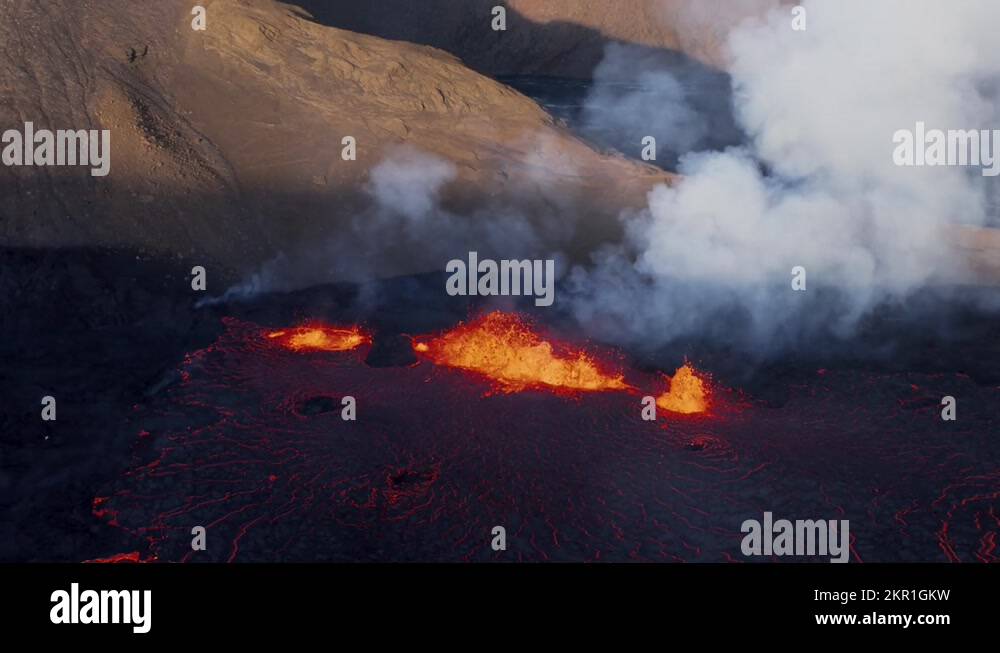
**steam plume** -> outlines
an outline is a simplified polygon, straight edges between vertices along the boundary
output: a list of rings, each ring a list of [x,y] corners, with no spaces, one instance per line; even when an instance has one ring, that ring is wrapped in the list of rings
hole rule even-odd
[[[594,268],[574,270],[575,315],[608,338],[624,323],[633,325],[626,337],[655,344],[685,336],[729,329],[729,339],[765,348],[807,338],[819,328],[847,335],[867,313],[883,302],[901,300],[931,282],[956,277],[962,266],[944,242],[946,226],[958,223],[983,225],[991,218],[989,179],[963,168],[904,168],[893,165],[893,133],[922,121],[943,129],[982,129],[995,125],[1000,67],[991,26],[1000,18],[1000,5],[989,0],[956,2],[917,1],[810,0],[805,2],[808,30],[793,31],[790,7],[773,8],[763,19],[739,24],[728,37],[736,116],[750,143],[720,152],[687,153],[680,161],[681,181],[673,187],[660,186],[650,193],[647,210],[625,217],[629,235],[624,246],[602,252]],[[792,291],[791,272],[796,265],[806,268],[811,298]],[[650,106],[616,118],[642,120]]]

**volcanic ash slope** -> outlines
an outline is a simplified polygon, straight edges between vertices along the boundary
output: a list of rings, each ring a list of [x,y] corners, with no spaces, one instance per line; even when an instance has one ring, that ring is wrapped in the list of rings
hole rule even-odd
[[[206,0],[207,31],[192,30],[191,4],[178,0],[150,3],[104,0],[99,2],[12,0],[5,3],[0,28],[2,42],[0,124],[8,130],[32,121],[38,129],[111,129],[111,174],[93,178],[86,167],[0,167],[0,243],[7,247],[106,246],[198,258],[198,262],[219,263],[234,277],[249,272],[281,251],[291,256],[318,239],[330,239],[366,209],[370,169],[405,145],[449,161],[456,174],[443,190],[442,203],[457,215],[490,215],[472,208],[492,204],[529,217],[580,221],[568,250],[581,255],[618,231],[616,216],[624,206],[642,206],[646,190],[667,176],[655,169],[597,153],[556,124],[533,101],[469,69],[451,55],[431,48],[325,27],[308,19],[301,10],[267,0]],[[341,160],[346,135],[357,139],[357,161]]]

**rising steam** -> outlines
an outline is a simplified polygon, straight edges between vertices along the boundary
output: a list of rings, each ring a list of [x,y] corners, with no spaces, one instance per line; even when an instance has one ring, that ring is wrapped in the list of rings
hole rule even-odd
[[[670,19],[703,30],[706,21],[728,32],[724,103],[718,106],[720,74],[692,61],[636,47],[610,45],[581,116],[585,133],[611,135],[638,148],[644,132],[654,136],[683,177],[673,185],[654,188],[644,210],[623,216],[626,240],[597,252],[589,265],[574,268],[556,297],[591,334],[612,342],[658,347],[680,338],[705,337],[763,355],[810,342],[820,333],[848,337],[875,308],[901,302],[927,286],[939,289],[967,274],[949,239],[954,225],[985,225],[997,220],[996,181],[967,168],[895,166],[893,134],[921,122],[940,129],[986,129],[996,127],[1000,61],[993,53],[1000,6],[995,0],[879,0],[806,0],[807,30],[793,31],[791,6],[769,0],[742,0],[734,16],[760,10],[757,19],[719,18],[729,4],[685,3],[688,12]],[[487,206],[468,216],[445,208],[444,194],[458,174],[451,162],[404,147],[373,168],[368,187],[372,206],[356,216],[350,233],[333,234],[330,244],[290,260],[281,257],[223,299],[340,279],[363,281],[381,275],[444,269],[445,261],[472,250],[522,258],[557,253],[569,239],[573,216],[559,213],[540,222],[499,206]],[[802,267],[807,272],[807,292],[792,291],[792,269]],[[538,188],[555,187],[539,178]]]
[[[808,30],[793,31],[790,7],[773,8],[762,20],[741,23],[728,37],[736,116],[750,143],[720,152],[687,153],[679,163],[684,178],[673,187],[660,186],[651,193],[647,210],[627,217],[628,235],[626,246],[601,252],[595,268],[574,270],[575,311],[580,320],[611,338],[626,323],[632,326],[626,337],[656,344],[687,335],[713,333],[760,348],[806,338],[820,328],[847,335],[877,304],[902,299],[926,284],[957,277],[962,267],[946,243],[949,224],[983,225],[990,220],[988,179],[962,168],[901,168],[893,165],[893,133],[922,121],[943,129],[981,129],[995,125],[1000,67],[991,26],[1000,18],[1000,4],[987,0],[956,2],[889,0],[872,3],[861,0],[807,1]],[[792,291],[791,270],[798,265],[807,269],[809,288],[824,291],[807,299]],[[633,117],[640,119],[650,107],[643,107]]]

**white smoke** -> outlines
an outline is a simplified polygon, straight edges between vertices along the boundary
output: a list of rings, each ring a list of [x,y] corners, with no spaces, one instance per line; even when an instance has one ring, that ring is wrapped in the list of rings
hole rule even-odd
[[[657,133],[680,155],[681,180],[650,192],[647,209],[625,217],[626,242],[600,251],[592,266],[576,268],[569,279],[572,312],[592,333],[605,339],[658,346],[679,338],[707,337],[762,353],[812,340],[818,333],[849,335],[876,308],[906,301],[915,292],[960,276],[963,262],[948,243],[949,227],[961,223],[979,226],[996,217],[996,181],[963,168],[901,168],[893,165],[893,133],[921,122],[943,130],[996,128],[1000,59],[993,56],[992,27],[1000,16],[1000,3],[989,0],[879,0],[806,0],[807,31],[793,31],[791,7],[763,0],[747,3],[773,6],[757,19],[721,21],[733,27],[726,38],[732,102],[743,144],[720,151],[707,142],[719,130],[696,100],[702,70],[683,60],[687,72],[678,73],[678,60],[643,48],[610,46],[584,113],[584,128]],[[518,211],[496,205],[462,212],[448,207],[447,190],[460,182],[455,166],[441,158],[405,147],[390,153],[372,170],[367,188],[372,204],[356,216],[350,233],[337,233],[311,251],[280,258],[228,295],[241,296],[338,280],[364,281],[380,276],[444,269],[445,262],[474,250],[498,258],[551,258],[572,236],[568,210],[531,221]],[[555,194],[563,166],[540,143],[536,193]],[[792,269],[800,266],[807,271],[807,293],[792,291]],[[688,3],[694,23],[718,16],[696,3]]]
[[[950,224],[983,225],[990,217],[991,180],[965,168],[903,168],[893,165],[893,133],[922,121],[937,128],[972,129],[995,127],[1000,66],[993,27],[1000,18],[1000,4],[994,0],[878,0],[806,0],[807,31],[793,31],[791,7],[774,8],[760,20],[741,23],[727,38],[737,118],[750,144],[721,152],[691,153],[680,159],[681,180],[674,187],[660,186],[651,193],[647,210],[627,218],[628,236],[625,248],[603,252],[595,269],[574,272],[577,317],[610,337],[626,318],[634,325],[630,337],[660,342],[703,332],[722,315],[738,320],[722,327],[739,331],[757,347],[827,327],[845,335],[878,304],[903,299],[927,284],[957,277],[962,265],[946,242]],[[809,292],[796,294],[791,287],[793,267],[806,268]],[[820,302],[796,296],[836,288]],[[642,120],[646,107],[632,117]]]
[[[455,167],[450,162],[412,148],[402,148],[372,169],[368,189],[375,201],[380,215],[394,215],[401,218],[401,223],[409,230],[420,228],[433,218],[433,213],[438,210],[442,188],[457,177]]]
[[[707,117],[694,106],[690,94],[692,85],[678,78],[674,67],[654,52],[634,46],[613,43],[607,46],[605,56],[593,73],[593,85],[585,101],[581,118],[583,132],[596,142],[630,144],[637,151],[646,135],[657,136],[657,151],[661,157],[694,150],[701,146],[709,132]]]
[[[408,146],[402,146],[387,153],[383,161],[371,170],[367,191],[372,201],[371,208],[356,216],[353,222],[354,240],[347,249],[341,241],[334,245],[338,260],[333,278],[366,281],[382,276],[444,270],[448,260],[467,257],[469,251],[528,259],[538,253],[542,240],[535,225],[525,214],[505,205],[483,206],[468,212],[449,208],[445,195],[448,186],[457,181],[458,172],[452,163],[436,155]]]
[[[508,205],[483,206],[473,211],[463,212],[449,208],[446,196],[450,185],[459,183],[457,169],[451,162],[437,155],[404,145],[387,151],[382,161],[371,169],[365,188],[369,201],[366,208],[354,215],[349,229],[332,229],[328,241],[312,243],[289,255],[280,253],[255,272],[220,296],[201,300],[198,306],[248,300],[265,293],[290,291],[331,282],[365,283],[381,278],[444,270],[449,259],[465,259],[472,250],[486,257],[520,259],[541,257],[561,259],[560,247],[572,236],[572,225],[568,220],[543,219],[547,226],[540,227],[522,212]],[[537,161],[529,158],[540,170],[537,181],[543,185],[549,181],[546,175],[559,172],[544,140],[537,145],[542,153]]]

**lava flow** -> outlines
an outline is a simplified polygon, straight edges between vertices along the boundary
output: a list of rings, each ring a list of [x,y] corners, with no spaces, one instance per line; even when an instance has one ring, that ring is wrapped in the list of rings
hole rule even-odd
[[[697,375],[693,367],[686,362],[670,380],[670,387],[668,391],[658,397],[656,403],[658,407],[671,412],[685,414],[703,413],[708,409],[709,401],[709,393],[706,382]]]
[[[428,373],[429,362],[482,323],[521,324],[503,315],[415,341],[426,364],[378,367],[353,354],[303,355],[266,337],[272,329],[226,317],[220,338],[182,360],[180,381],[152,394],[131,413],[127,427],[138,433],[129,470],[100,490],[91,507],[95,519],[119,531],[113,545],[86,557],[109,560],[234,562],[703,561],[741,560],[741,521],[775,509],[786,515],[827,515],[850,520],[854,559],[868,561],[996,561],[1000,523],[1000,462],[994,450],[1000,389],[958,375],[874,374],[850,369],[798,376],[793,384],[778,375],[765,379],[772,403],[743,405],[731,390],[693,369],[675,374],[668,395],[681,393],[691,375],[701,379],[713,419],[669,413],[670,425],[641,418],[637,392],[600,392],[569,402],[555,388],[482,400],[480,384],[440,382],[444,368]],[[953,430],[941,430],[936,405],[947,392],[962,392],[968,408]],[[496,524],[507,524],[509,550],[492,551],[489,534]],[[342,419],[340,398],[360,397],[357,421]],[[210,544],[205,550],[192,550],[192,527],[205,524]],[[521,325],[514,331],[536,348],[542,343]],[[639,371],[621,369],[628,381],[645,379]],[[552,351],[567,352],[551,338]],[[902,467],[913,473],[886,473]]]
[[[438,337],[414,343],[414,350],[436,364],[463,369],[479,373],[494,381],[500,391],[509,393],[530,389],[543,388],[566,391],[620,391],[629,389],[622,375],[604,371],[592,357],[583,351],[559,344],[555,346],[530,329],[523,319],[516,315],[496,311],[483,316],[467,324],[462,324]]]
[[[357,327],[341,328],[317,325],[300,327],[293,329],[272,331],[266,334],[268,338],[277,341],[283,346],[294,351],[325,351],[330,352],[349,351],[371,342],[371,336]]]

